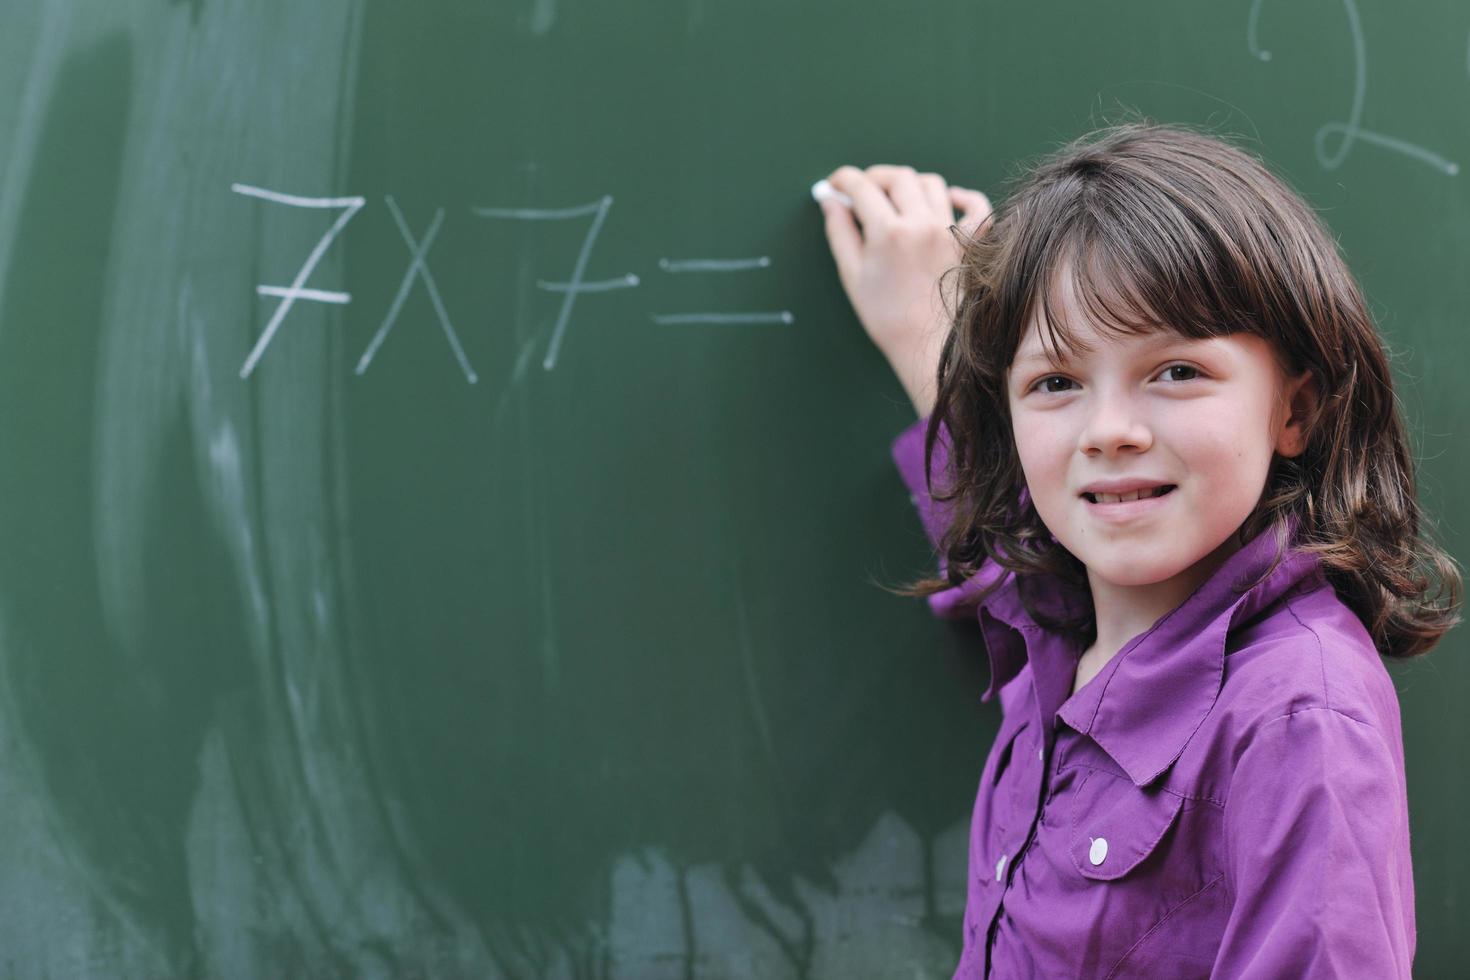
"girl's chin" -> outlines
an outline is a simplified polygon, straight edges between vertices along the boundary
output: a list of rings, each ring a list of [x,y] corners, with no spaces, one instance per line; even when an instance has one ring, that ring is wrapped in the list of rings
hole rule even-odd
[[[1134,557],[1115,551],[1104,554],[1105,548],[1091,547],[1081,558],[1088,571],[1090,579],[1121,587],[1139,587],[1159,584],[1171,580],[1191,564],[1187,562],[1161,561],[1157,551]]]

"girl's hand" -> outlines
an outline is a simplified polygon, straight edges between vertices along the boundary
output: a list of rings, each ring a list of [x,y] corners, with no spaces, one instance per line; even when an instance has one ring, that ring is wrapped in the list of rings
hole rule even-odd
[[[921,417],[932,411],[939,352],[950,325],[938,288],[940,275],[960,261],[960,247],[950,232],[956,207],[963,212],[958,224],[965,233],[975,237],[989,227],[992,209],[989,199],[978,191],[950,186],[936,173],[919,173],[907,166],[872,165],[865,170],[843,165],[827,178],[833,187],[853,198],[852,209],[833,199],[822,201],[826,233],[842,284],[865,331],[888,360]]]

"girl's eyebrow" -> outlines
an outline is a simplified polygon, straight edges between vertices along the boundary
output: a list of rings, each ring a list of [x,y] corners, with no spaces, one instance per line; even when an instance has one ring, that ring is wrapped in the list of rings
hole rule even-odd
[[[1142,350],[1149,352],[1171,346],[1188,343],[1192,339],[1172,332],[1162,332],[1151,337],[1142,343]],[[1059,353],[1059,358],[1055,361],[1043,351],[1033,348],[1015,358],[1014,365],[1018,367],[1034,362],[1043,362],[1049,364],[1064,363],[1071,359],[1064,351]]]

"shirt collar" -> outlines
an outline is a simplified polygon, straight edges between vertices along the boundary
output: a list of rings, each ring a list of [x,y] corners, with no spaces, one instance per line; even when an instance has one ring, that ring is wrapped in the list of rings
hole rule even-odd
[[[1270,526],[1235,552],[1185,601],[1123,647],[1084,688],[1065,700],[1056,714],[1070,726],[1095,740],[1139,787],[1149,784],[1171,765],[1212,708],[1223,682],[1226,641],[1231,630],[1255,618],[1295,586],[1325,582],[1317,556],[1288,547],[1296,538],[1298,518],[1289,514],[1284,525],[1288,548],[1277,567],[1266,575],[1277,555],[1277,529]],[[991,684],[981,699],[987,701],[1020,672],[1032,648],[1054,640],[1025,612],[1013,577],[976,611],[991,660]],[[1070,656],[1034,658],[1033,671],[1066,669],[1067,678],[1032,678],[1039,685],[1070,687],[1079,650],[1073,649]],[[1057,580],[1043,583],[1036,605],[1043,612],[1075,600]]]

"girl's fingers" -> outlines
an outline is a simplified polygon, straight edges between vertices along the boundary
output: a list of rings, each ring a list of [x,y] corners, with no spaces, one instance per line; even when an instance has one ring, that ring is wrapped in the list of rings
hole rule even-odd
[[[842,166],[828,177],[829,183],[836,189],[846,194],[852,199],[856,220],[865,228],[896,219],[897,214],[890,199],[864,171],[852,166]]]
[[[952,207],[945,180],[937,173],[926,172],[918,174],[918,178],[924,191],[926,200],[935,218],[941,221],[947,226],[954,222],[954,211]]]
[[[916,171],[910,166],[874,165],[867,168],[866,173],[889,197],[899,215],[905,217],[921,217],[931,212]]]
[[[852,270],[857,267],[861,256],[862,238],[851,210],[839,201],[828,199],[821,202],[820,206],[824,214],[824,229],[841,279],[847,284]]]
[[[981,192],[969,189],[951,186],[949,190],[949,196],[955,207],[962,212],[958,223],[963,231],[971,237],[981,237],[993,222],[993,208],[989,199]]]

